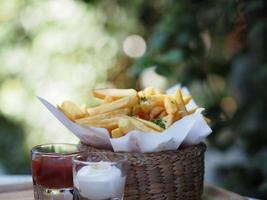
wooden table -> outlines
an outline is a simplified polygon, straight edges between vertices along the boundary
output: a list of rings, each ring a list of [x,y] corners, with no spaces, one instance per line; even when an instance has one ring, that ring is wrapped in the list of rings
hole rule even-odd
[[[0,200],[33,200],[33,196],[32,185],[31,183],[24,183],[20,184],[4,185],[0,186]],[[212,186],[205,184],[203,198],[203,200],[247,200],[247,198],[245,198],[232,192],[226,190],[218,187]]]

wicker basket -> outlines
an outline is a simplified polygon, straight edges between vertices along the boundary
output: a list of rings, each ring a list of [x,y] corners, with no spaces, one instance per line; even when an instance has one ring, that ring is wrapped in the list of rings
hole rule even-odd
[[[204,163],[204,153],[206,148],[205,144],[201,144],[179,149],[176,151],[170,151],[155,153],[123,153],[128,157],[129,165],[129,170],[127,176],[127,180],[124,199],[129,200],[139,200],[137,199],[147,200],[200,200],[202,195],[203,187]],[[84,144],[80,143],[79,148],[83,150],[96,152],[99,151],[103,152],[104,150],[97,149]],[[110,153],[112,151],[105,151]]]

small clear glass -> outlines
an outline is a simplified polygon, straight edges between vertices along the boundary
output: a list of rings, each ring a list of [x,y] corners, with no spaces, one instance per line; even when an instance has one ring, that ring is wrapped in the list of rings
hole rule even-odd
[[[32,177],[33,179],[34,197],[35,200],[73,200],[73,187],[72,164],[72,157],[83,151],[79,151],[78,146],[74,144],[56,143],[58,144],[49,144],[39,145],[32,148],[31,153]]]
[[[127,169],[127,159],[125,155],[118,153],[103,153],[105,152],[97,153],[90,152],[88,153],[82,153],[77,155],[73,157],[73,171],[74,193],[74,199],[77,200],[123,200],[124,190],[126,181]]]

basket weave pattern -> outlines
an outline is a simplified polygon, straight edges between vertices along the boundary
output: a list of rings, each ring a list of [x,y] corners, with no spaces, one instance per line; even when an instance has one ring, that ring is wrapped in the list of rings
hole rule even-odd
[[[127,175],[127,179],[124,199],[129,200],[200,200],[202,195],[203,187],[204,163],[204,154],[206,147],[204,143],[197,145],[184,148],[174,151],[170,151],[155,153],[123,153],[127,156],[129,164],[129,170]],[[80,143],[79,146],[80,149],[92,152],[99,152],[113,153],[110,151],[99,149]]]

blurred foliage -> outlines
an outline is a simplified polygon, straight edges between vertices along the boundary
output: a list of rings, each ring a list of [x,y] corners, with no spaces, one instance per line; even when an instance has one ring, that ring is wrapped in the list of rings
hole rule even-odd
[[[1,165],[2,165],[9,169],[7,170],[11,173],[21,174],[22,173],[30,173],[30,172],[29,157],[30,159],[29,153],[25,147],[25,145],[23,142],[23,138],[25,137],[25,133],[23,131],[23,125],[19,122],[15,122],[7,119],[0,115],[0,135],[1,139],[0,148]],[[12,151],[9,150],[12,149]]]

